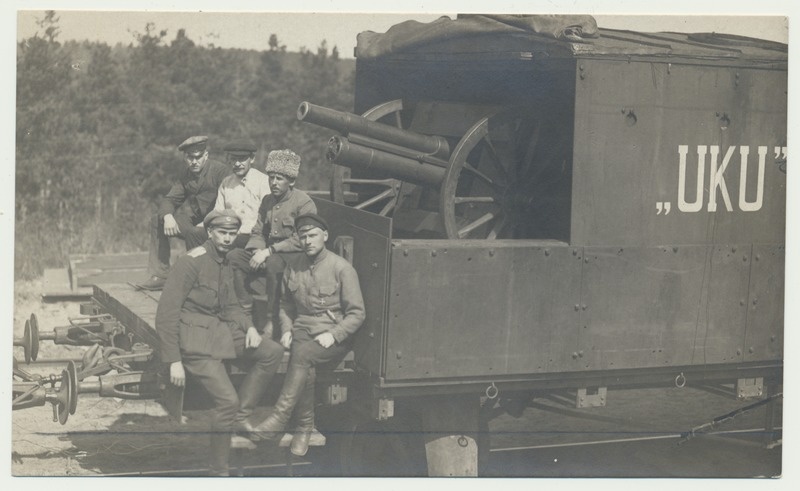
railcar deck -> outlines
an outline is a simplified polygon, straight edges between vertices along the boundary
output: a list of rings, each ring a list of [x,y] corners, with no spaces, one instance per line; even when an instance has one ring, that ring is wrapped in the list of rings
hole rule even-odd
[[[158,353],[159,339],[155,327],[155,317],[159,299],[161,295],[161,291],[147,291],[138,289],[129,283],[108,283],[94,285],[93,299],[103,311],[113,316],[125,327],[128,334],[133,336],[132,341],[147,344]],[[354,355],[351,351],[333,371],[340,373],[352,373]],[[278,372],[285,373],[289,357],[289,353],[287,349]],[[157,355],[153,361],[154,365],[158,363]]]

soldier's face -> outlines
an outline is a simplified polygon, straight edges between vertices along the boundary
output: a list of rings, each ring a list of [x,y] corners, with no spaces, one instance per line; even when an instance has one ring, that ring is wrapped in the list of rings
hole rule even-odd
[[[289,189],[295,184],[295,180],[288,177],[282,174],[274,172],[267,173],[269,178],[270,188],[272,194],[279,199],[284,196]]]
[[[238,230],[234,229],[218,227],[213,227],[208,230],[208,234],[210,239],[220,254],[225,254],[231,250],[234,242],[238,234]]]
[[[299,238],[301,246],[308,257],[314,257],[320,253],[325,247],[325,243],[328,238],[328,232],[316,227],[299,232]]]
[[[208,151],[203,151],[201,152],[188,152],[184,154],[185,160],[190,171],[196,174],[200,172],[207,160],[208,156]]]
[[[232,165],[232,169],[234,174],[242,179],[245,175],[246,176],[250,169],[254,160],[254,157],[242,156],[236,156],[230,155],[229,160]]]

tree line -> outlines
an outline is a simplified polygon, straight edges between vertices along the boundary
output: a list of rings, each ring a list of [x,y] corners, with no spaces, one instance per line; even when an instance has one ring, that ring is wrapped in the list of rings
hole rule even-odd
[[[329,169],[324,159],[325,144],[331,132],[296,120],[296,108],[304,100],[346,111],[353,111],[354,60],[340,60],[336,46],[330,52],[324,39],[315,51],[288,52],[273,33],[260,51],[196,45],[181,28],[173,36],[149,22],[141,32],[131,32],[131,44],[110,46],[100,42],[59,42],[58,15],[50,10],[38,20],[39,33],[17,43],[15,276],[24,279],[39,275],[45,267],[62,267],[68,254],[136,251],[147,249],[149,217],[172,182],[184,168],[182,158],[175,146],[190,135],[209,134],[211,156],[223,159],[222,146],[233,138],[248,138],[260,146],[255,167],[263,169],[265,156],[272,149],[291,148],[302,156],[303,164],[297,186],[302,189],[327,189]]]

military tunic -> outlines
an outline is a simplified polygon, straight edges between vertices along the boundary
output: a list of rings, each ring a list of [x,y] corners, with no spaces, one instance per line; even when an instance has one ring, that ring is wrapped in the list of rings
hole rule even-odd
[[[310,259],[304,254],[298,255],[290,260],[284,273],[283,282],[284,291],[281,298],[280,318],[282,332],[304,330],[312,337],[330,331],[337,343],[342,343],[359,329],[365,318],[365,308],[357,274],[354,268],[343,258],[324,248],[315,258]]]
[[[191,212],[190,220],[195,225],[201,222],[209,212],[213,209],[216,202],[219,187],[225,177],[231,174],[230,167],[216,160],[209,158],[199,173],[195,174],[187,168],[176,183],[172,185],[169,191],[160,202],[158,213],[158,217],[161,221],[165,215],[170,214],[174,215],[176,211],[184,202],[188,202]]]
[[[219,254],[209,239],[201,246],[190,251],[185,255],[179,258],[167,279],[156,313],[156,328],[161,340],[160,350],[162,361],[168,363],[179,361],[184,357],[206,357],[216,359],[228,359],[237,357],[238,341],[244,338],[247,328],[252,325],[235,294],[232,269]]]
[[[158,210],[152,217],[150,225],[150,239],[148,265],[148,271],[150,275],[161,278],[166,278],[170,265],[170,247],[169,238],[164,233],[164,216],[172,213],[180,231],[179,237],[185,240],[187,251],[202,244],[208,236],[203,227],[196,227],[213,208],[217,197],[217,190],[223,179],[232,172],[228,166],[210,158],[197,175],[186,169],[177,183],[173,185],[167,194],[161,201]],[[185,202],[189,203],[190,213],[178,210]]]
[[[260,206],[256,223],[252,229],[251,237],[245,249],[264,249],[271,246],[274,252],[298,252],[302,250],[299,243],[294,225],[295,217],[308,213],[316,213],[316,206],[313,201],[304,191],[290,189],[278,200],[272,195],[265,196]]]

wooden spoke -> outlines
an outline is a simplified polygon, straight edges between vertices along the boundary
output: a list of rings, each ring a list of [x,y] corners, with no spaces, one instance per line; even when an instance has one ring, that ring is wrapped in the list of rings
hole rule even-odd
[[[458,232],[458,238],[464,238],[471,232],[492,220],[497,216],[495,213],[489,212],[462,228]]]
[[[504,167],[496,149],[488,134],[485,139],[489,153],[489,158],[494,166],[499,172],[504,180],[507,182],[508,180],[508,170]]]
[[[489,177],[475,168],[471,165],[467,163],[464,163],[464,169],[469,171],[491,186],[495,186],[494,181]]]
[[[392,187],[370,198],[365,201],[354,206],[354,208],[359,209],[363,209],[383,200],[389,198],[393,199],[396,198],[397,194],[394,187]]]
[[[454,197],[454,204],[473,203],[487,203],[492,204],[496,203],[495,198],[487,196],[465,196],[463,197]]]
[[[487,239],[492,240],[497,239],[508,226],[508,222],[507,218],[504,214],[495,224],[487,236]]]

